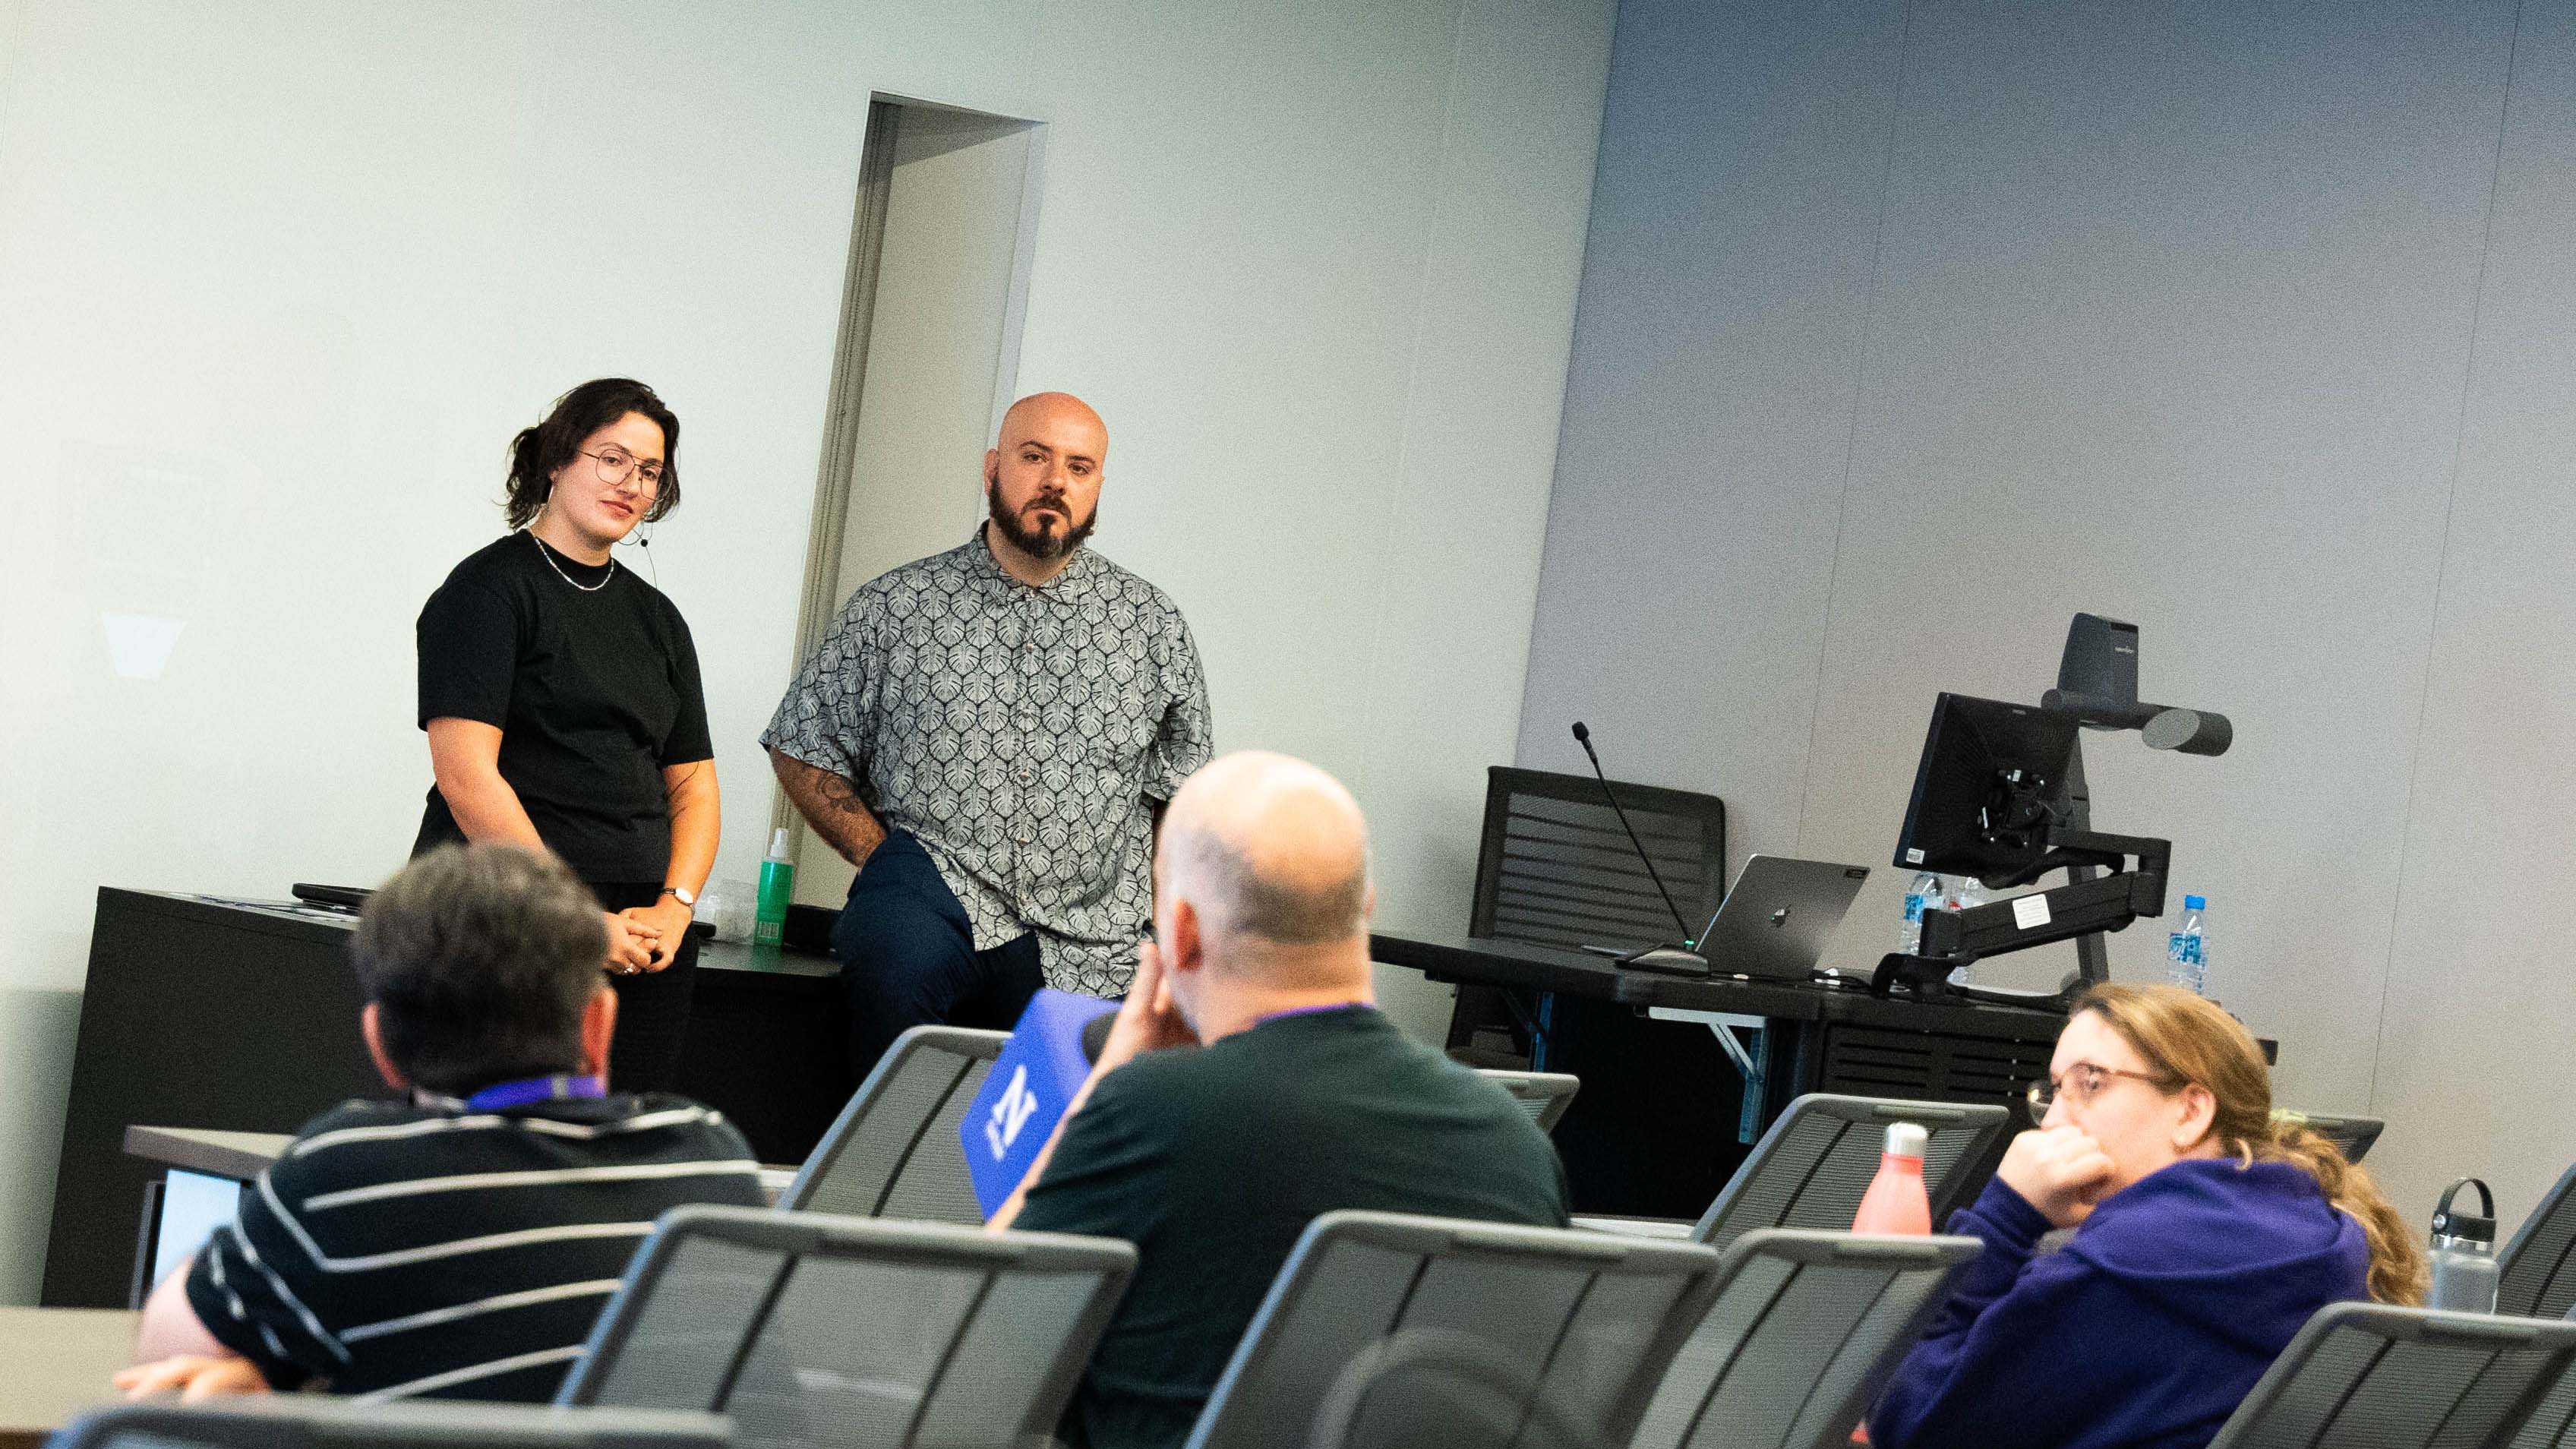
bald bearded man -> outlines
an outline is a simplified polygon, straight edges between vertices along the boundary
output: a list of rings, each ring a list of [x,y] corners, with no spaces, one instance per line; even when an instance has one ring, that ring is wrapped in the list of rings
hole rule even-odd
[[[1179,609],[1160,589],[1089,550],[1108,453],[1105,423],[1077,397],[1042,392],[1013,404],[983,465],[987,519],[964,546],[892,570],[855,591],[761,735],[784,791],[816,832],[858,870],[832,939],[850,1009],[852,1069],[862,1078],[902,1031],[924,1023],[1009,1027],[1040,984],[1111,997],[1124,990],[1151,908],[1150,856],[1155,816],[1211,751],[1212,726],[1197,651]]]
[[[1318,1214],[1339,1209],[1376,1209],[1555,1227],[1568,1222],[1563,1173],[1551,1145],[1503,1090],[1405,1036],[1373,1008],[1366,922],[1373,903],[1365,823],[1353,798],[1323,770],[1282,755],[1229,754],[1193,776],[1172,800],[1155,858],[1157,941],[1144,944],[1132,987],[1089,1078],[1024,1184],[989,1226],[1110,1236],[1136,1244],[1140,1265],[1078,1391],[1068,1433],[1093,1449],[1157,1449],[1182,1444],[1297,1237]]]

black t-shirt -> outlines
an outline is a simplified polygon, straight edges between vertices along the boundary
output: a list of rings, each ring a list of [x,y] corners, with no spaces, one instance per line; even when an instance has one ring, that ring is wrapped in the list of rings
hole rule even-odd
[[[669,817],[661,768],[713,757],[698,665],[688,628],[667,598],[623,565],[589,566],[548,549],[531,534],[512,533],[465,559],[431,597],[417,620],[420,725],[444,716],[476,720],[502,729],[498,765],[546,844],[588,882],[661,882],[670,860]],[[432,786],[414,853],[464,838],[443,796]]]
[[[1073,1416],[1092,1449],[1157,1449],[1182,1443],[1299,1235],[1322,1212],[1362,1208],[1561,1228],[1569,1221],[1563,1170],[1550,1143],[1505,1091],[1410,1039],[1374,1009],[1355,1007],[1277,1017],[1203,1049],[1150,1053],[1103,1077],[1028,1196],[1015,1227],[1121,1238],[1137,1246],[1140,1265],[1078,1391]]]

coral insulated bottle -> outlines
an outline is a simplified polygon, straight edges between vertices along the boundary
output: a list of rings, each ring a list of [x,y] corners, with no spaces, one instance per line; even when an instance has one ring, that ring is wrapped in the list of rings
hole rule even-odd
[[[1880,1166],[1865,1194],[1852,1226],[1855,1233],[1925,1235],[1931,1232],[1927,1190],[1923,1178],[1923,1158],[1928,1139],[1927,1130],[1919,1124],[1900,1122],[1888,1126]],[[1871,1443],[1865,1421],[1852,1430],[1848,1443],[1861,1449]]]
[[[1923,1178],[1923,1156],[1928,1138],[1926,1129],[1919,1124],[1900,1122],[1888,1126],[1880,1168],[1865,1193],[1852,1228],[1857,1233],[1928,1235],[1931,1231],[1928,1197]]]

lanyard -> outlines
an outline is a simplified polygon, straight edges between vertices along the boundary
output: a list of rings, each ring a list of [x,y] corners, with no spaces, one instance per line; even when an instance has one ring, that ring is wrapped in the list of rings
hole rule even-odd
[[[1368,1003],[1357,1001],[1346,1001],[1286,1009],[1262,1015],[1254,1019],[1255,1026],[1286,1018],[1330,1012],[1359,1009],[1373,1009]]]
[[[421,1104],[453,1111],[489,1111],[553,1100],[605,1097],[605,1079],[598,1075],[555,1074],[500,1083],[480,1090],[464,1100],[421,1092],[414,1093]]]

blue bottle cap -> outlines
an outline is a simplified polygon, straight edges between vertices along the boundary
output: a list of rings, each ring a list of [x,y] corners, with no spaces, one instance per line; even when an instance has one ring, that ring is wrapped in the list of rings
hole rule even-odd
[[[2186,910],[2195,911],[2206,909],[2206,899],[2197,895],[2185,895],[2183,904]]]

